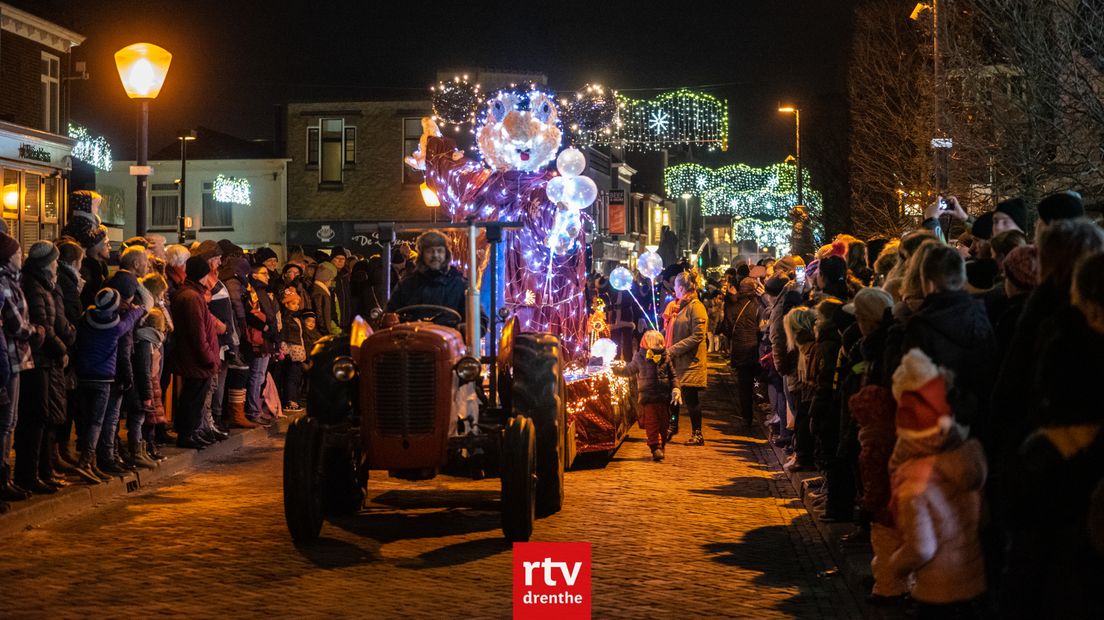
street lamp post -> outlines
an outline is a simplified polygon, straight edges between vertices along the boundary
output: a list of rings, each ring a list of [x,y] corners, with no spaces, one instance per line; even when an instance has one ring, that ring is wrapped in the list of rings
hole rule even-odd
[[[178,231],[178,243],[182,245],[186,242],[186,173],[187,143],[196,139],[196,130],[190,130],[182,133],[178,137],[181,143],[181,172],[179,190]]]
[[[437,219],[437,208],[440,207],[440,202],[438,197],[432,188],[429,187],[427,183],[424,182],[420,184],[420,190],[423,201],[426,206],[432,209],[432,214],[433,222],[436,223]]]
[[[683,229],[681,232],[681,239],[685,241],[686,247],[686,252],[689,253],[692,249],[693,240],[691,238],[691,230],[693,219],[691,212],[690,201],[693,195],[688,192],[686,192],[681,195],[683,202],[683,210],[680,218]]]
[[[157,97],[163,85],[172,56],[168,51],[156,45],[148,43],[136,43],[118,50],[115,54],[116,66],[128,97],[141,101],[138,120],[137,169],[134,173],[137,178],[137,206],[135,222],[137,236],[144,236],[146,231],[148,183],[147,157],[148,139],[148,102]]]
[[[803,180],[801,156],[800,112],[800,109],[794,106],[779,106],[779,112],[784,113],[793,113],[795,117],[795,153],[796,175],[797,205],[804,205],[803,192]]]

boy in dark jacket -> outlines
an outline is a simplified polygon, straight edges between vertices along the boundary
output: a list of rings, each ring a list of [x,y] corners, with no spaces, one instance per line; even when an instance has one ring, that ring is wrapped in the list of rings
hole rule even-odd
[[[127,306],[123,309],[119,292],[112,288],[102,288],[93,298],[94,304],[88,308],[77,327],[75,368],[78,381],[79,400],[85,408],[83,417],[88,427],[80,435],[78,473],[86,480],[93,483],[110,480],[110,476],[98,468],[96,454],[110,455],[114,439],[114,428],[105,428],[104,424],[112,389],[116,376],[119,342],[126,334],[130,334],[144,312],[143,308]]]
[[[631,362],[617,373],[636,376],[638,396],[639,414],[647,434],[647,439],[654,461],[659,462],[664,459],[664,448],[669,418],[669,410],[673,391],[678,389],[677,379],[665,350],[663,333],[651,329],[643,335],[638,348]]]

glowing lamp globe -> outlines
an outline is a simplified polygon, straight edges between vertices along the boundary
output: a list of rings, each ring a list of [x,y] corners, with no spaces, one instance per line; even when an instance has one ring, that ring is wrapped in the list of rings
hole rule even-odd
[[[163,48],[150,43],[134,43],[115,52],[115,59],[120,78],[128,96],[134,99],[153,99],[157,97],[164,83],[173,54]]]
[[[639,272],[645,277],[649,279],[655,279],[662,271],[664,266],[662,258],[655,251],[649,251],[640,255],[637,260],[637,267]]]
[[[618,349],[617,344],[610,339],[606,338],[602,338],[595,341],[591,346],[591,357],[602,358],[604,366],[609,366],[616,358]]]
[[[628,269],[623,266],[619,266],[611,272],[609,279],[610,285],[615,289],[621,291],[629,291],[633,282],[633,275]]]

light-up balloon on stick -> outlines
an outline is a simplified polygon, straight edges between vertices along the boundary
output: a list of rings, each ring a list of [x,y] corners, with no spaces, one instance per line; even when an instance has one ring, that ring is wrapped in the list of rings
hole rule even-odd
[[[655,279],[662,271],[664,266],[662,257],[657,253],[652,251],[648,251],[640,255],[637,260],[637,267],[640,273],[645,277],[649,279]]]
[[[584,209],[590,206],[596,200],[598,193],[598,189],[596,183],[588,177],[582,176],[576,176],[568,179],[565,183],[565,189],[563,201],[571,207],[575,209]]]
[[[572,177],[580,175],[586,167],[586,160],[584,154],[576,148],[567,148],[560,153],[556,161],[557,169],[564,177]]]
[[[549,201],[555,204],[561,202],[563,199],[568,180],[560,175],[549,180],[546,186],[545,191]]]
[[[633,277],[631,272],[623,266],[617,266],[611,273],[609,277],[610,285],[615,289],[621,291],[629,291],[633,281]]]

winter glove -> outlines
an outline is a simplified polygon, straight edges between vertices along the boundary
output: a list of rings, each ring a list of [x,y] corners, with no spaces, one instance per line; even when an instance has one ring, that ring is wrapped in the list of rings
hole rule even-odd
[[[681,389],[676,387],[672,391],[672,398],[671,403],[675,405],[682,405],[683,403]]]

